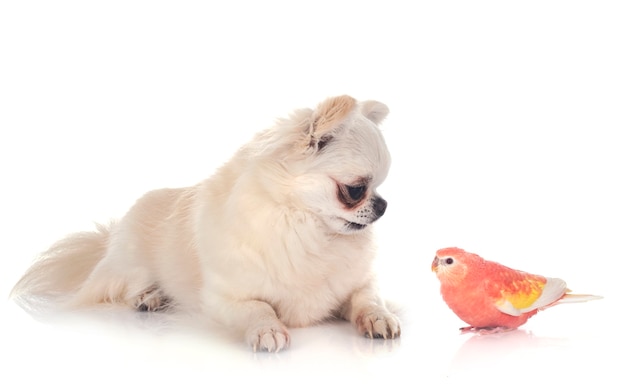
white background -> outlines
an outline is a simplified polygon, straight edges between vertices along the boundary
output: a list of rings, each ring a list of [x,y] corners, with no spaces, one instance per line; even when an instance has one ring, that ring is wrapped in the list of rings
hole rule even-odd
[[[623,265],[625,254],[626,13],[621,1],[430,2],[362,1],[281,1],[126,1],[4,1],[0,6],[0,293],[5,295],[37,254],[63,235],[121,215],[144,192],[158,187],[191,185],[208,176],[254,133],[298,107],[312,107],[328,96],[343,94],[386,102],[392,112],[382,126],[393,157],[392,171],[379,192],[389,201],[388,213],[377,224],[380,250],[377,264],[384,293],[403,307],[403,338],[394,342],[371,342],[358,336],[348,324],[336,323],[292,331],[292,348],[280,354],[253,354],[242,344],[208,331],[181,331],[163,321],[122,314],[63,321],[37,321],[9,301],[2,302],[0,385],[241,385],[245,383],[280,385],[346,384],[355,385],[404,385],[530,383],[623,385]],[[464,325],[442,302],[430,264],[436,250],[453,244],[515,268],[565,279],[574,291],[604,295],[605,299],[586,304],[564,305],[539,313],[517,332],[489,337],[458,335],[457,328]]]

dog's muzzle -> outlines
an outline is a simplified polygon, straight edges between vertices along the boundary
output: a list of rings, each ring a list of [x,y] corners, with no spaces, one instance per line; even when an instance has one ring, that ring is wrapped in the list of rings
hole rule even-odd
[[[375,216],[374,220],[378,219],[379,218],[385,213],[387,206],[387,201],[383,199],[380,197],[376,197],[375,199],[374,197],[373,209]]]

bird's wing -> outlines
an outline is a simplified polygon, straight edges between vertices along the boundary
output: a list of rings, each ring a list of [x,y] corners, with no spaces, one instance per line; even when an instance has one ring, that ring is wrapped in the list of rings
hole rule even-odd
[[[568,290],[564,281],[557,278],[545,278],[545,281],[540,278],[523,278],[512,282],[505,288],[501,289],[500,294],[500,298],[496,300],[496,307],[502,312],[514,316],[518,316],[525,313],[548,306],[559,300]]]

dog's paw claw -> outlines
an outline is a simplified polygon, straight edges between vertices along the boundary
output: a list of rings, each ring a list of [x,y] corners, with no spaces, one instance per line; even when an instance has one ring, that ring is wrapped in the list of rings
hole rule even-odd
[[[248,335],[248,341],[254,352],[261,351],[274,352],[278,352],[289,347],[290,343],[290,337],[287,331],[284,327],[260,327],[262,328],[253,329]]]
[[[166,297],[160,289],[155,286],[146,289],[142,294],[138,295],[134,302],[135,309],[141,312],[145,312],[160,311],[167,309],[170,305],[171,301]]]
[[[393,314],[387,311],[381,310],[374,310],[372,311],[364,311],[356,320],[356,326],[359,333],[369,338],[374,339],[378,338],[387,339],[394,339],[400,336],[401,334],[400,324],[398,318]]]

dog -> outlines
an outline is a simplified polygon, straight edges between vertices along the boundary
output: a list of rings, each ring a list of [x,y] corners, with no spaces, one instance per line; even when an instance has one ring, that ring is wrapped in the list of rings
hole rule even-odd
[[[359,333],[370,338],[393,339],[401,335],[399,319],[378,295],[372,265],[375,254],[371,225],[385,213],[387,202],[375,191],[386,178],[390,165],[390,154],[378,125],[385,119],[389,111],[386,105],[377,101],[359,101],[345,95],[325,99],[316,108],[295,110],[288,118],[278,119],[273,127],[257,134],[211,177],[191,187],[150,191],[138,200],[120,220],[109,225],[97,225],[97,231],[72,234],[53,245],[29,268],[13,289],[12,295],[17,298],[33,296],[62,298],[64,308],[80,308],[106,304],[121,305],[143,311],[173,309],[193,310],[237,332],[254,351],[279,351],[290,346],[289,327],[306,327],[335,317],[350,321]]]

